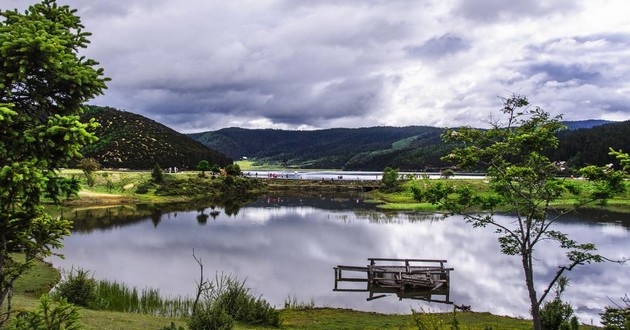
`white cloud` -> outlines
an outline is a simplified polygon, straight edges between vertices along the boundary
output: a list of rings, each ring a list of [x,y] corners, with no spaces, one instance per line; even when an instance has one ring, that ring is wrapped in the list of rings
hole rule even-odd
[[[497,97],[516,92],[527,95],[535,104],[555,114],[564,113],[567,120],[593,118],[630,120],[630,23],[627,19],[630,3],[624,0],[588,1],[506,1],[493,0],[465,1],[319,1],[299,2],[278,0],[198,1],[181,2],[136,0],[97,2],[58,0],[77,8],[87,30],[93,32],[92,42],[85,54],[100,61],[111,81],[105,94],[92,103],[112,106],[148,116],[180,131],[200,131],[236,125],[251,127],[297,128],[353,127],[383,125],[424,125],[453,126],[465,124],[480,126],[501,104]],[[26,7],[24,1],[6,0],[3,8]]]

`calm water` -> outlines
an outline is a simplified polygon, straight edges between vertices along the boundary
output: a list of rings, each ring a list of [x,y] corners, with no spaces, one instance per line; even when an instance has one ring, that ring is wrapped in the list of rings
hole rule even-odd
[[[199,276],[199,270],[191,251],[202,258],[207,276],[214,276],[215,272],[238,275],[256,294],[261,294],[274,305],[281,307],[288,295],[306,303],[313,300],[317,306],[340,307],[391,313],[407,313],[421,305],[432,310],[450,310],[450,306],[407,300],[400,301],[394,296],[367,302],[367,293],[332,292],[334,277],[333,267],[337,265],[366,265],[368,257],[446,259],[449,267],[455,268],[451,280],[451,300],[458,304],[471,305],[473,310],[512,316],[528,316],[528,302],[518,258],[500,254],[496,237],[491,229],[474,229],[457,216],[442,220],[442,216],[408,213],[383,213],[358,199],[302,198],[262,198],[242,208],[199,208],[189,211],[159,212],[153,209],[122,207],[107,210],[99,209],[90,214],[78,213],[77,230],[65,240],[62,252],[67,259],[53,259],[54,265],[67,269],[73,266],[92,270],[96,278],[115,280],[139,287],[157,287],[166,295],[192,295]],[[610,304],[608,297],[615,299],[630,291],[630,265],[606,263],[579,267],[568,274],[571,282],[564,299],[573,303],[583,323],[597,323],[603,306]],[[630,257],[630,222],[624,215],[598,212],[567,217],[556,227],[579,241],[596,243],[601,254],[618,259]],[[563,260],[563,253],[551,245],[540,245],[536,274],[539,279],[550,279]]]

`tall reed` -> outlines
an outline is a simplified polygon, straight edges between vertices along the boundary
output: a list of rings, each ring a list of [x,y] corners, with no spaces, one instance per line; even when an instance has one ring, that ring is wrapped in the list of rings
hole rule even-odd
[[[158,289],[148,288],[143,289],[139,292],[136,287],[129,288],[126,284],[104,280],[98,280],[96,287],[96,298],[94,306],[97,309],[133,313],[138,313],[156,315],[170,317],[178,317],[191,315],[193,300],[181,297],[162,297]]]

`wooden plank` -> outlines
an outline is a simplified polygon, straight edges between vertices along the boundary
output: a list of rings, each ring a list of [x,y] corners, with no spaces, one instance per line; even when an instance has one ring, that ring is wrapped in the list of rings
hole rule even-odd
[[[437,259],[406,259],[386,258],[368,258],[368,261],[372,262],[373,261],[390,261],[407,262],[405,261],[412,262],[426,262],[443,263],[447,262],[447,260]]]
[[[365,272],[369,271],[368,270],[368,267],[352,266],[345,266],[339,265],[336,267],[333,268],[336,269],[344,270],[348,271]]]

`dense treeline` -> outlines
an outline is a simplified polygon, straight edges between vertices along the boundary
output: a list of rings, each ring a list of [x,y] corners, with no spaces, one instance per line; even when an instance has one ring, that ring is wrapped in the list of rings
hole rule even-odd
[[[244,156],[266,162],[306,168],[319,168],[370,169],[379,170],[391,163],[400,164],[407,163],[408,152],[417,152],[418,148],[435,147],[440,141],[441,128],[420,126],[408,127],[376,127],[351,129],[343,128],[309,131],[289,131],[285,130],[228,128],[210,132],[190,135],[195,139],[209,147],[220,151],[236,159]],[[440,157],[430,157],[432,161]],[[425,156],[432,153],[428,152],[421,155]]]
[[[245,156],[260,162],[305,168],[339,168],[347,170],[381,170],[386,167],[397,168],[401,170],[426,171],[439,170],[453,165],[439,159],[450,152],[451,146],[444,144],[439,137],[443,129],[434,127],[412,126],[410,127],[379,127],[352,129],[331,129],[311,131],[289,131],[285,130],[229,128],[203,133],[191,134],[191,137],[211,148],[221,151],[236,159]],[[568,129],[559,133],[560,147],[550,155],[553,160],[567,161],[570,167],[579,167],[590,164],[606,164],[614,161],[608,154],[608,146],[626,151],[630,147],[630,122],[611,122],[600,120],[587,120],[589,121],[565,122]]]
[[[90,106],[82,115],[81,120],[86,121],[93,117],[101,125],[96,131],[99,141],[86,147],[82,151],[85,157],[95,158],[103,167],[114,168],[151,169],[157,162],[162,168],[175,167],[182,169],[194,169],[201,160],[207,160],[212,164],[217,164],[223,167],[232,163],[231,159],[221,153],[211,149],[183,134],[177,132],[161,124],[140,115],[107,107]]]
[[[560,144],[558,148],[551,153],[550,158],[556,160],[562,160],[567,161],[568,166],[576,168],[588,165],[602,165],[610,163],[617,163],[614,157],[609,155],[609,147],[617,150],[621,149],[625,152],[628,152],[630,148],[630,121],[626,121],[607,124],[586,129],[566,130],[559,133]]]

